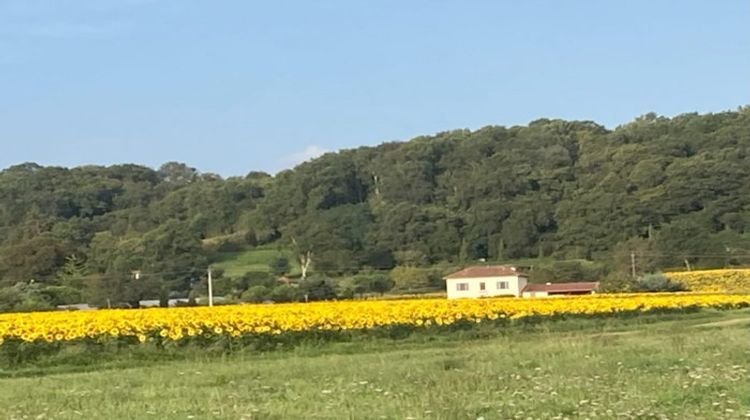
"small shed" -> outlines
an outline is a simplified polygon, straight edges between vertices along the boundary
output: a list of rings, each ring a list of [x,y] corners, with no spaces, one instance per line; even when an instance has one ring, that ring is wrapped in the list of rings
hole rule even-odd
[[[527,284],[523,290],[523,297],[544,297],[562,295],[572,295],[595,294],[599,288],[599,282],[572,282],[568,283]]]

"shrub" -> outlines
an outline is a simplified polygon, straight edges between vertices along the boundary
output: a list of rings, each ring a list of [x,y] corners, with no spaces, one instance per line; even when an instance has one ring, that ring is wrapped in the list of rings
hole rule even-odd
[[[40,293],[45,296],[46,300],[53,306],[68,304],[74,304],[82,302],[82,297],[80,291],[71,287],[65,286],[47,286],[40,290]]]
[[[297,294],[297,290],[291,286],[285,285],[280,285],[271,290],[269,295],[269,299],[275,302],[291,302],[296,300]]]
[[[249,302],[258,303],[268,299],[271,289],[265,286],[261,285],[257,285],[249,288],[242,294],[242,301]]]
[[[6,288],[0,289],[0,312],[9,312],[13,311],[15,307],[23,301],[23,297],[21,291],[15,287]]]
[[[604,293],[608,293],[625,292],[633,290],[635,282],[630,275],[626,275],[618,272],[612,272],[600,281],[600,291]]]
[[[306,300],[311,301],[335,299],[337,297],[334,286],[329,278],[315,276],[307,279],[299,283],[299,292]]]
[[[368,292],[380,293],[381,295],[390,290],[394,287],[394,282],[388,275],[380,273],[367,273],[363,274],[359,274],[353,278],[353,293],[362,294]]]
[[[653,274],[648,274],[638,279],[633,286],[633,290],[637,292],[673,292],[686,290],[685,286],[680,283],[671,281],[668,277],[660,273],[655,273]]]
[[[41,285],[35,284],[18,283],[10,288],[0,289],[0,312],[20,312],[43,311],[55,308],[50,302],[49,297],[43,293]]]
[[[232,286],[237,297],[241,295],[244,297],[245,293],[250,289],[257,286],[262,286],[270,290],[277,285],[277,281],[273,278],[271,274],[266,272],[248,272],[238,278],[232,279]]]
[[[13,308],[13,312],[28,312],[45,311],[54,309],[54,307],[47,301],[37,296],[33,296],[35,297],[30,297],[24,300]]]

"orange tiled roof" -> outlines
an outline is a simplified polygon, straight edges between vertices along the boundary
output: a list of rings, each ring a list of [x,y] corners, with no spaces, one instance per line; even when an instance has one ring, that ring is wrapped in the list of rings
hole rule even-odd
[[[445,277],[447,279],[472,278],[509,276],[526,276],[526,274],[518,271],[513,266],[494,265],[496,266],[476,266],[468,267],[460,271],[450,274]]]

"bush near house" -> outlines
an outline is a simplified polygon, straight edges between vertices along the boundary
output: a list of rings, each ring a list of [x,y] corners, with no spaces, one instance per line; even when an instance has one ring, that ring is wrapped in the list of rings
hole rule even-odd
[[[686,286],[680,282],[671,280],[666,276],[660,273],[653,273],[642,276],[632,286],[633,291],[638,292],[677,292],[686,290]]]

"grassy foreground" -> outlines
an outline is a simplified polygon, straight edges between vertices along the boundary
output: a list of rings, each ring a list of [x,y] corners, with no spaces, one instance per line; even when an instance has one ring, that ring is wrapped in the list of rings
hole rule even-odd
[[[65,419],[69,418],[176,419],[203,418],[260,419],[319,418],[386,419],[605,418],[750,418],[750,309],[731,311],[704,311],[686,314],[654,314],[625,319],[588,319],[545,322],[501,331],[456,332],[437,336],[416,335],[401,341],[382,339],[352,343],[331,343],[266,354],[239,353],[224,357],[194,354],[184,361],[141,362],[124,354],[120,364],[69,368],[90,371],[48,374],[41,368],[20,371],[21,377],[0,379],[0,418],[16,419],[27,418]]]

